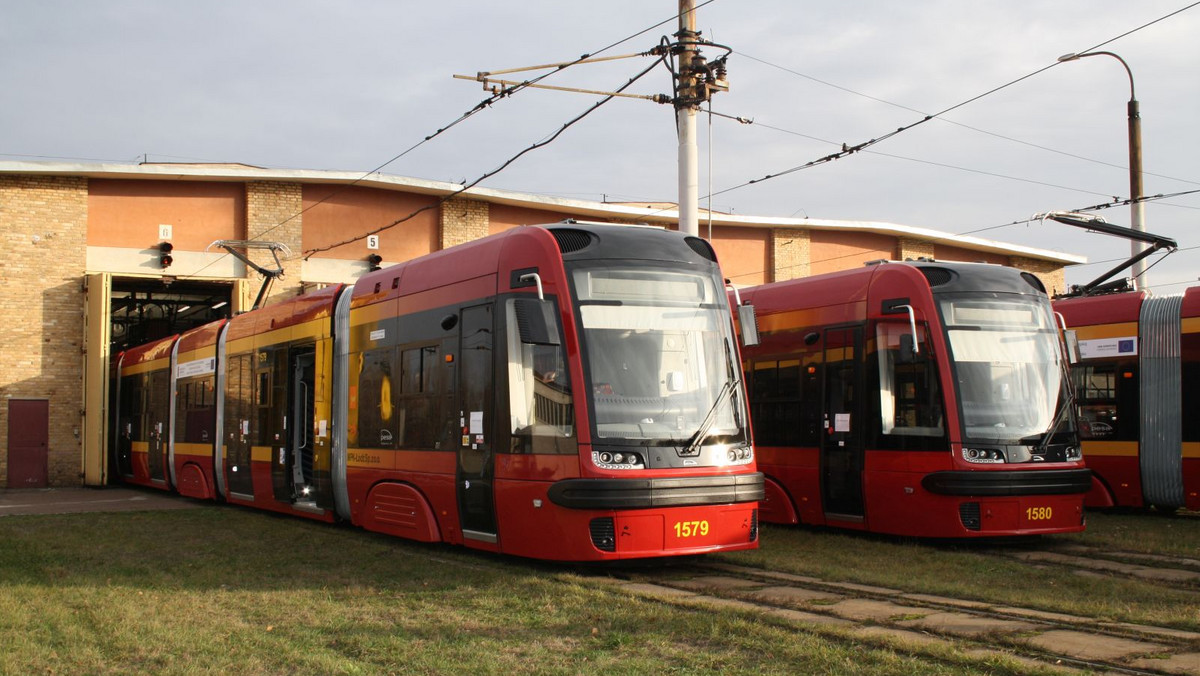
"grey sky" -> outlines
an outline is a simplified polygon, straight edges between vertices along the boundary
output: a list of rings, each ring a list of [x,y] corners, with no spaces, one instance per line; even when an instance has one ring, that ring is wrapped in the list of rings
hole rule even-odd
[[[672,17],[677,4],[669,0],[472,2],[166,1],[3,0],[0,4],[0,159],[219,161],[285,168],[371,170],[448,124],[487,96],[479,84],[450,76],[567,60],[591,53]],[[1186,0],[1053,0],[960,0],[807,2],[800,0],[717,0],[700,8],[697,22],[705,37],[735,49],[728,66],[731,91],[714,98],[713,111],[755,120],[752,126],[717,118],[711,122],[712,174],[707,175],[709,120],[701,117],[701,194],[742,185],[914,123],[924,114],[943,110],[1054,63],[1058,55],[1085,50],[1189,5]],[[1068,283],[1085,283],[1130,254],[1128,242],[1047,222],[999,227],[1041,211],[1078,208],[1128,196],[1126,109],[1128,78],[1116,59],[1095,57],[1055,67],[847,158],[716,195],[712,207],[744,214],[889,221],[1084,255],[1097,263],[1068,270]],[[614,100],[483,185],[495,188],[612,201],[673,201],[676,197],[676,139],[671,108],[644,101]],[[1142,109],[1147,195],[1199,189],[1200,6],[1105,45],[1131,64]],[[474,180],[588,108],[595,96],[528,90],[500,102],[384,168],[386,173],[449,181]],[[1148,203],[1145,216],[1149,231],[1178,239],[1181,249],[1148,273],[1158,293],[1176,293],[1200,281],[1200,193]],[[613,90],[650,63],[646,58],[566,69],[547,84]],[[644,52],[676,28],[673,20],[605,53]],[[669,93],[669,77],[661,67],[630,88],[637,93]],[[1110,223],[1129,226],[1128,207],[1101,212]]]

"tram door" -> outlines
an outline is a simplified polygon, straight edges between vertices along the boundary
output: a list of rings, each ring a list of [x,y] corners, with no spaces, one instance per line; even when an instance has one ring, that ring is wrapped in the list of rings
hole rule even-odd
[[[826,329],[824,346],[823,427],[821,454],[821,490],[825,514],[860,519],[863,515],[862,475],[864,464],[864,455],[862,427],[865,421],[856,419],[859,415],[856,400],[862,350],[862,327]]]
[[[315,370],[315,355],[312,347],[291,352],[289,367],[291,372],[290,385],[289,409],[287,413],[289,444],[291,452],[291,485],[294,501],[311,501],[316,496],[312,496],[314,447],[313,442]]]
[[[460,519],[465,538],[490,542],[496,542],[496,530],[493,496],[494,457],[493,422],[493,332],[492,309],[490,305],[481,305],[462,309],[458,355],[458,407],[461,429],[458,450],[458,469],[457,484]]]
[[[168,447],[170,412],[170,373],[167,368],[151,372],[148,376],[148,396],[146,407],[149,426],[147,438],[148,442],[148,470],[150,479],[157,482],[166,482],[166,458]]]

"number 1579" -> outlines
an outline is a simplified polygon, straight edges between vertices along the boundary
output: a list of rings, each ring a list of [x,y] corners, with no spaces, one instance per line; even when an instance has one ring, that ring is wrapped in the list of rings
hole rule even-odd
[[[688,538],[700,536],[700,537],[707,536],[709,532],[709,524],[707,520],[701,520],[699,521],[688,521],[676,522],[674,525],[675,534],[677,538]]]

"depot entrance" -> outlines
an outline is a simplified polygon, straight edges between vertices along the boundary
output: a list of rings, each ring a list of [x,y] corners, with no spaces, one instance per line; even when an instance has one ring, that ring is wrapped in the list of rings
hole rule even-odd
[[[104,272],[85,276],[85,345],[83,447],[83,485],[100,486],[108,484],[110,433],[114,428],[108,406],[111,399],[110,369],[112,357],[125,349],[177,334],[249,309],[253,280],[194,280],[156,277],[152,278],[117,277]]]

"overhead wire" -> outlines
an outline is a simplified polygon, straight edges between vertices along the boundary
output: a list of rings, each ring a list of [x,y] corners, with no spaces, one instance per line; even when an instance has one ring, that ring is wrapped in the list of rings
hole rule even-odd
[[[301,256],[306,260],[314,254],[340,247],[361,240],[389,229],[407,221],[424,212],[435,209],[485,180],[501,172],[525,154],[551,143],[570,127],[586,117],[643,77],[665,60],[665,55],[662,55],[646,68],[608,95],[600,99],[587,109],[564,124],[546,139],[535,143],[517,153],[505,161],[498,167],[481,175],[469,183],[465,183],[458,189],[441,197],[434,203],[417,209],[407,215],[375,229],[346,239],[331,245],[306,250]]]
[[[772,179],[835,161],[861,151],[951,112],[1003,90],[1057,66],[1061,63],[1056,61],[1048,65],[960,102],[933,114],[927,114],[920,119],[874,138],[852,145],[843,142],[841,151],[830,154],[784,170],[762,176],[714,193],[719,195]],[[1198,1],[1078,52],[1082,53],[1092,51],[1167,19],[1200,4]]]
[[[983,129],[943,117],[937,117],[938,121],[957,126],[974,132],[1071,158],[1114,168],[1129,170],[1121,165],[1080,155]],[[864,98],[918,114],[927,115],[926,112],[829,82],[739,51],[739,56],[817,83]],[[1142,170],[1143,175],[1172,180],[1184,183],[1200,184],[1198,181],[1169,176]],[[748,123],[754,123],[749,119],[725,116]]]
[[[506,87],[486,98],[448,124],[442,127],[363,175],[259,233],[252,235],[251,239],[261,238],[355,185],[365,180],[414,150],[458,125],[503,98],[509,97],[561,71],[659,28],[680,18],[680,12],[672,16],[597,50],[582,55],[572,61],[557,65],[554,69],[540,75]],[[359,239],[363,239],[411,218],[428,208],[423,208],[412,214],[370,233],[365,234]],[[521,155],[534,148],[529,148],[508,161],[499,169],[483,176],[471,185],[487,178],[501,170]],[[185,277],[194,277],[224,258],[220,256]],[[693,12],[717,0],[705,0],[692,8]],[[585,116],[611,98],[607,97],[587,112]],[[648,73],[661,59],[646,69]],[[306,259],[313,253],[307,253],[302,256]],[[453,194],[461,194],[462,189]],[[445,198],[437,204],[445,203]]]

